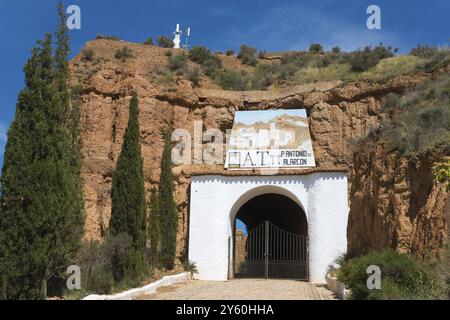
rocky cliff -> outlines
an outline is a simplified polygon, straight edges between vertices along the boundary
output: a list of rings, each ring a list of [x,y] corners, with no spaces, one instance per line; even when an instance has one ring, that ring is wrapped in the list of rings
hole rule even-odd
[[[137,92],[140,100],[140,121],[146,190],[158,183],[163,142],[162,133],[165,128],[185,129],[194,137],[194,122],[202,120],[202,130],[215,128],[224,132],[232,127],[234,113],[238,110],[286,108],[307,108],[318,170],[344,170],[349,172],[351,210],[349,224],[349,249],[359,251],[389,245],[404,251],[412,250],[422,252],[439,249],[446,237],[445,210],[448,214],[448,196],[441,187],[434,184],[430,170],[433,159],[428,156],[413,163],[392,155],[385,158],[382,151],[375,148],[352,158],[348,143],[377,127],[386,115],[381,112],[381,101],[386,94],[392,92],[400,93],[435,75],[429,74],[403,75],[384,83],[357,82],[353,83],[331,82],[311,84],[269,91],[234,92],[220,90],[204,76],[197,87],[180,75],[169,81],[163,81],[159,75],[167,63],[167,49],[118,41],[96,40],[85,46],[94,53],[94,59],[85,59],[81,53],[71,61],[72,84],[82,84],[82,116],[84,147],[84,176],[87,219],[85,239],[100,239],[107,229],[111,208],[110,191],[112,176],[119,153],[127,121],[129,102],[132,92]],[[189,179],[192,175],[209,173],[224,174],[223,165],[186,164],[174,167],[177,206],[179,214],[178,257],[184,257],[187,246]],[[124,60],[115,59],[114,52],[125,45],[132,49],[134,57]],[[223,56],[224,63],[237,68],[242,67],[237,59]],[[212,142],[203,141],[204,147]]]
[[[445,156],[450,154],[450,149],[441,149],[419,156],[406,158],[401,156],[396,152],[389,152],[380,144],[376,144],[354,155],[353,168],[351,172],[351,184],[350,197],[351,201],[348,234],[350,254],[363,254],[371,250],[389,247],[394,248],[403,253],[414,253],[424,256],[440,256],[444,245],[448,237],[450,216],[450,205],[449,196],[444,184],[437,183],[434,179],[433,166]]]

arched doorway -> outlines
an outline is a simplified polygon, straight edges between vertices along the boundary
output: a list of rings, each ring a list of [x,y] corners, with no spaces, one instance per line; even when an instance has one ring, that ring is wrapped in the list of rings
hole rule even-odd
[[[275,193],[265,193],[253,197],[240,206],[234,218],[234,237],[233,242],[234,246],[233,269],[234,277],[288,279],[308,280],[308,225],[306,216],[301,206],[295,201],[286,195]]]

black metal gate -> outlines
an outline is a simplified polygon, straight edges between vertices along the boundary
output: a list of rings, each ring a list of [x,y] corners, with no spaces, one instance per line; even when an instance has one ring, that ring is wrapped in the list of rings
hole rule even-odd
[[[235,258],[234,268],[235,272],[235,277],[277,279],[289,279],[308,280],[308,237],[303,235],[294,234],[281,229],[269,221],[265,222],[248,232],[245,247],[245,258],[240,261]]]

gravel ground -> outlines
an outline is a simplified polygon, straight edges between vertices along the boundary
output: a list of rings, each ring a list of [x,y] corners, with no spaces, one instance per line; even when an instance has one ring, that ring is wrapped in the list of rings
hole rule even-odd
[[[328,290],[323,286],[316,285],[306,282],[291,280],[270,280],[248,279],[241,279],[224,282],[202,281],[195,280],[182,283],[167,287],[160,288],[156,293],[146,296],[141,296],[136,300],[332,300],[336,298],[332,292]]]

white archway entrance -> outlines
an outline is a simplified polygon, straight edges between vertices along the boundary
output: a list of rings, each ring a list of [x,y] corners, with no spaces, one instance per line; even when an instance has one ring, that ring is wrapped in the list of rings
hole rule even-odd
[[[309,281],[323,284],[328,266],[340,255],[345,252],[347,243],[346,235],[348,211],[347,188],[347,178],[345,173],[335,172],[320,172],[306,175],[272,176],[200,176],[192,178],[191,189],[189,235],[189,259],[197,264],[200,279],[222,281],[233,277],[234,273],[232,262],[234,255],[234,246],[233,241],[235,220],[241,208],[251,200],[261,196],[270,194],[284,196],[299,206],[302,210],[306,219],[309,238]]]
[[[277,193],[266,192],[258,195],[249,200],[241,206],[237,213],[234,221],[233,242],[233,254],[231,264],[231,275],[237,278],[293,279],[298,280],[309,280],[308,266],[308,225],[306,216],[302,207],[290,197]],[[259,191],[265,191],[266,187],[261,187]]]

